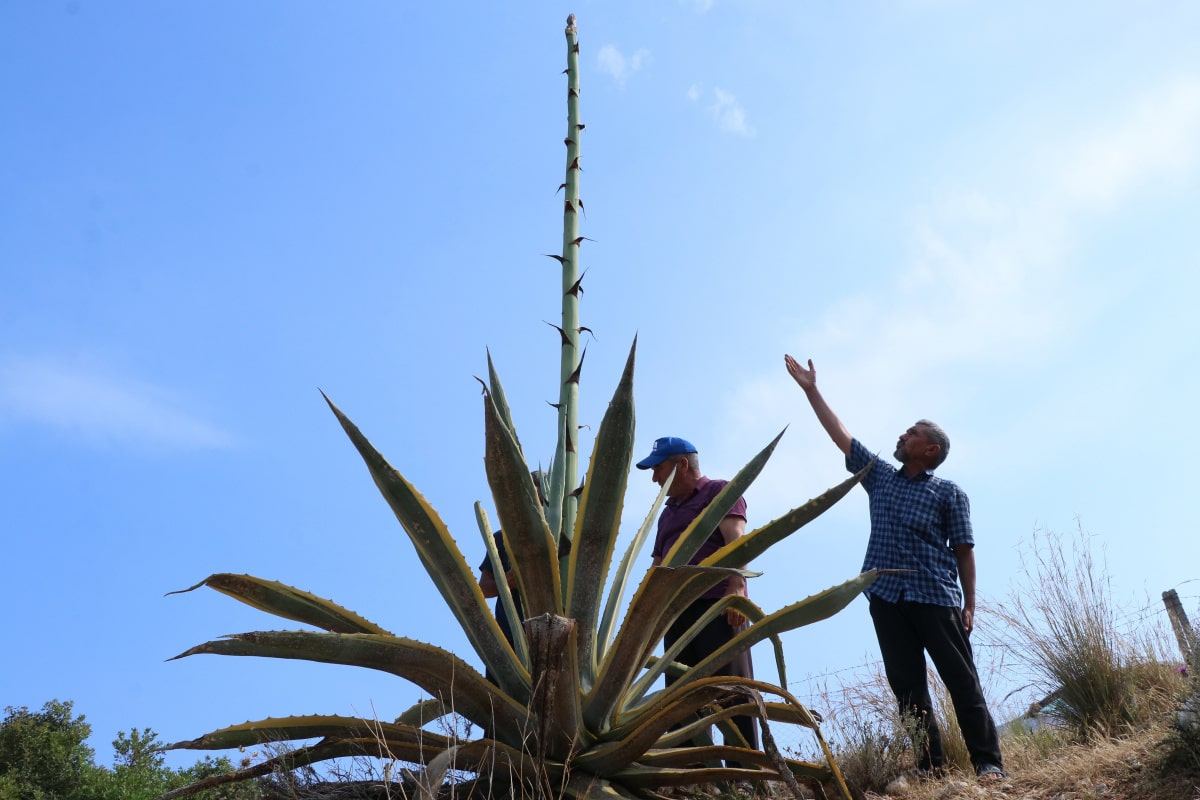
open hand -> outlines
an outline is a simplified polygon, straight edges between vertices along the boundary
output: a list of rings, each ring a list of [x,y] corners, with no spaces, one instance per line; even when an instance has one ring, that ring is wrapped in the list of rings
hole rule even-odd
[[[808,367],[806,370],[792,355],[785,355],[785,365],[789,373],[801,388],[808,390],[816,386],[816,375],[814,366],[811,359],[808,360]]]

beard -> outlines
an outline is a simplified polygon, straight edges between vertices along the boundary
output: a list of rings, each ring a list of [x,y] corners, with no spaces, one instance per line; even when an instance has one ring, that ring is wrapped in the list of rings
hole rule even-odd
[[[902,444],[898,444],[892,456],[901,464],[906,463],[907,457]]]

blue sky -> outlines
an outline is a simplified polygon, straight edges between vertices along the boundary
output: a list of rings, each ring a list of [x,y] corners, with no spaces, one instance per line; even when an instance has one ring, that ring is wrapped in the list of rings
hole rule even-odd
[[[163,660],[219,634],[280,626],[214,591],[164,597],[215,572],[251,572],[329,597],[397,632],[467,654],[467,646],[318,391],[323,389],[442,513],[467,553],[482,555],[471,504],[486,499],[479,385],[491,349],[527,452],[552,454],[558,353],[556,264],[560,236],[566,12],[578,14],[582,52],[584,267],[583,324],[591,328],[580,418],[595,429],[636,334],[639,451],[668,433],[695,441],[709,476],[729,477],[786,425],[788,434],[747,499],[755,528],[844,478],[841,461],[783,368],[783,353],[814,359],[825,395],[855,436],[884,453],[915,418],[935,418],[950,432],[954,451],[942,470],[972,497],[982,601],[999,603],[1020,586],[1020,550],[1036,531],[1084,531],[1105,559],[1126,618],[1158,616],[1160,592],[1176,587],[1193,614],[1200,596],[1191,496],[1197,386],[1200,114],[1200,8],[1189,2],[990,3],[952,0],[841,4],[753,1],[472,4],[368,2],[16,2],[0,6],[0,91],[8,114],[0,132],[0,485],[4,486],[4,657],[0,662],[0,704],[38,706],[50,698],[72,699],[93,724],[102,762],[117,731],[149,726],[173,741],[247,719],[294,713],[398,714],[417,694],[398,679],[340,667],[209,657]],[[770,611],[856,574],[867,539],[866,498],[859,492],[770,553],[751,595]],[[794,690],[877,657],[863,603],[786,640]],[[648,476],[635,473],[624,522],[631,534],[653,499]]]

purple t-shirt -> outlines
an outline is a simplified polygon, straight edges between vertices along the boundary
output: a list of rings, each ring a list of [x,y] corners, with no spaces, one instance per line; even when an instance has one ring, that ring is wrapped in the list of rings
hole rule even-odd
[[[658,522],[657,534],[652,554],[656,558],[660,558],[668,552],[688,525],[704,510],[712,499],[724,488],[728,481],[701,477],[691,495],[682,498],[668,497]],[[725,543],[719,529],[715,529],[688,563],[696,564],[718,550]],[[746,519],[747,506],[743,497],[739,497],[726,515]],[[705,594],[703,598],[719,598],[725,594],[725,583],[722,582]]]

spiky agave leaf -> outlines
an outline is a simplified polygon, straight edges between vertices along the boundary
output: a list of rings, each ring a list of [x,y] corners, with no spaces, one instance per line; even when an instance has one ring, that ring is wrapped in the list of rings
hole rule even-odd
[[[315,744],[299,747],[257,764],[227,773],[210,777],[161,795],[158,800],[172,800],[222,785],[252,779],[340,758],[367,756],[412,763],[429,763],[452,751],[453,758],[444,758],[458,768],[492,773],[492,780],[498,785],[518,785],[529,776],[544,774],[560,779],[565,775],[565,764],[550,762],[537,762],[526,752],[489,739],[458,743],[427,731],[416,730],[402,738],[374,735],[345,738],[329,737]],[[419,787],[401,785],[396,787],[403,797],[415,794]],[[261,740],[279,742],[288,741],[281,738]]]
[[[513,419],[499,375],[494,365],[490,350],[487,350],[487,359],[489,378],[488,387],[499,415],[503,423],[511,430],[519,448],[520,444]]]
[[[425,768],[417,775],[417,795],[420,800],[435,800],[439,793],[440,787],[451,767],[458,758],[461,747],[458,744],[450,747],[433,757],[425,759]]]
[[[371,444],[356,426],[325,396],[327,403],[365,462],[370,474],[412,542],[418,557],[475,649],[493,672],[500,687],[509,695],[521,699],[528,698],[530,682],[528,673],[504,638],[479,587],[474,575],[445,524],[425,499]]]
[[[156,800],[173,800],[219,786],[258,778],[284,771],[290,771],[319,762],[364,754],[364,743],[356,741],[326,740],[316,744],[299,748],[250,766],[230,772],[211,776],[160,795]]]
[[[391,635],[389,631],[331,601],[279,582],[243,574],[217,573],[188,588],[167,593],[168,595],[181,594],[206,586],[260,610],[291,620],[312,625],[326,631],[342,633],[370,633]]]
[[[335,634],[306,631],[260,631],[237,634],[201,644],[175,656],[173,660],[199,654],[209,654],[285,658],[364,667],[390,673],[408,680],[435,697],[453,700],[456,712],[482,727],[497,730],[502,741],[518,744],[528,727],[528,711],[526,705],[499,690],[462,659],[438,647],[406,638],[368,634]]]
[[[398,715],[394,721],[398,725],[403,724],[421,727],[455,713],[450,698],[424,698]]]
[[[424,744],[439,751],[451,745],[452,740],[446,736],[422,729],[416,725],[393,723],[335,715],[308,715],[277,718],[273,717],[218,729],[195,739],[169,744],[165,749],[222,750],[249,747],[271,742],[299,741],[317,738],[352,740],[370,736],[397,743],[408,741]]]
[[[633,450],[635,419],[633,397],[633,380],[636,345],[635,338],[618,385],[597,433],[580,503],[577,528],[569,561],[566,615],[578,622],[579,656],[584,690],[593,684],[597,667],[597,621],[606,581],[620,527],[621,515]]]
[[[524,611],[530,617],[548,613],[557,615],[562,613],[562,597],[557,546],[545,519],[542,505],[530,474],[530,470],[511,431],[503,422],[489,394],[485,393],[485,467],[510,560],[515,572]]]

